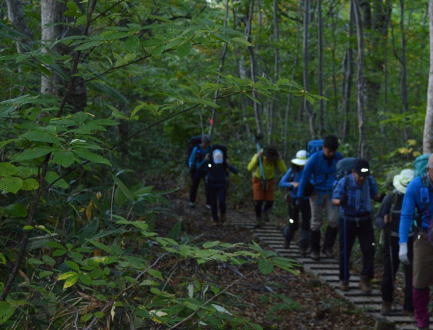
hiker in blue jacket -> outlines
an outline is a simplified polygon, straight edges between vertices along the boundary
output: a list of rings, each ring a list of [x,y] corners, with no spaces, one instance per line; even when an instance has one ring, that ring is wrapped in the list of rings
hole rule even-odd
[[[306,163],[298,189],[297,196],[297,203],[310,194],[311,218],[311,226],[310,243],[312,252],[311,257],[315,260],[320,260],[320,251],[321,227],[325,217],[325,211],[328,222],[328,226],[325,234],[325,238],[322,251],[326,257],[333,257],[333,246],[335,242],[338,231],[338,208],[332,204],[331,198],[332,196],[332,190],[336,176],[336,163],[344,157],[337,151],[338,145],[338,139],[334,136],[329,136],[324,139],[322,151],[319,151],[313,154]]]
[[[334,189],[332,199],[333,204],[340,207],[340,219],[339,228],[340,246],[339,269],[340,286],[341,290],[346,291],[349,289],[349,262],[352,248],[356,238],[358,238],[362,254],[362,266],[360,288],[365,294],[369,294],[371,290],[371,286],[370,282],[374,275],[374,258],[375,250],[372,211],[373,211],[373,201],[376,198],[378,190],[375,180],[370,174],[369,164],[367,160],[363,159],[358,159],[351,174],[349,174],[340,179]]]
[[[399,235],[400,233],[399,260],[405,264],[409,264],[408,247],[408,239],[411,228],[416,222],[418,232],[415,239],[413,247],[413,304],[416,322],[419,329],[429,329],[429,310],[428,306],[430,295],[429,286],[433,286],[433,183],[433,154],[428,160],[426,173],[413,179],[409,185],[403,200],[403,204],[401,212]]]
[[[207,169],[203,166],[210,158],[211,147],[210,146],[210,139],[207,135],[203,135],[202,142],[198,145],[194,147],[189,158],[188,163],[191,172],[191,176],[192,182],[190,189],[190,199],[189,206],[194,209],[198,188],[201,180],[205,177],[207,173]],[[210,209],[210,204],[209,193],[205,182],[206,206]]]
[[[222,225],[226,220],[226,196],[228,184],[228,179],[229,171],[237,175],[239,172],[236,168],[227,162],[226,150],[222,150],[219,146],[214,146],[209,159],[207,157],[205,163],[202,164],[202,167],[207,168],[206,182],[208,189],[213,223],[217,225]],[[218,208],[219,210],[219,216],[218,213]]]
[[[299,183],[302,176],[303,170],[307,160],[307,152],[304,150],[299,150],[296,154],[295,158],[291,160],[292,166],[281,179],[279,183],[279,187],[285,188],[288,190],[287,199],[289,214],[289,222],[288,226],[284,227],[283,230],[286,242],[286,248],[289,248],[292,239],[299,226],[300,217],[302,214],[301,231],[299,245],[302,256],[306,256],[308,251],[310,236],[310,223],[311,211],[308,197],[304,197],[296,204],[296,199]]]

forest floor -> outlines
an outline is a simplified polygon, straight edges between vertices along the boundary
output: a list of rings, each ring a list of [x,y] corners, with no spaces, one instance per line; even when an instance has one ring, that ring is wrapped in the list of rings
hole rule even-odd
[[[266,276],[259,272],[257,265],[244,265],[238,268],[213,264],[206,269],[206,279],[222,287],[226,287],[241,276],[245,276],[242,280],[237,282],[224,297],[225,306],[230,306],[233,312],[245,317],[267,329],[370,329],[374,327],[375,321],[370,317],[342,298],[329,287],[301,269],[299,275],[294,275],[279,269]],[[159,219],[156,225],[158,231],[167,232],[174,224],[177,219],[183,219],[183,230],[197,242],[204,241],[241,242],[248,243],[256,239],[248,229],[227,225],[223,227],[214,227],[212,223],[209,210],[200,204],[194,209],[188,208],[185,196],[170,198],[170,209],[175,212],[176,217],[171,219]],[[228,210],[228,222],[234,214],[238,217],[246,217],[253,216],[245,211],[232,211]],[[189,276],[194,273],[194,269],[183,269],[184,276]]]

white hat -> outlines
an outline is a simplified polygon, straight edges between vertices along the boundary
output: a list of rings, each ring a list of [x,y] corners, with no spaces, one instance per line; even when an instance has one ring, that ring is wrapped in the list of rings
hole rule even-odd
[[[220,149],[215,149],[212,154],[214,164],[222,164],[224,160],[223,153]]]
[[[295,158],[291,160],[292,163],[299,166],[303,166],[306,164],[307,160],[307,154],[306,150],[299,150],[296,154]]]
[[[400,174],[394,176],[393,181],[393,186],[394,186],[396,190],[404,194],[408,185],[413,178],[414,178],[414,171],[411,169],[405,169],[400,172]]]

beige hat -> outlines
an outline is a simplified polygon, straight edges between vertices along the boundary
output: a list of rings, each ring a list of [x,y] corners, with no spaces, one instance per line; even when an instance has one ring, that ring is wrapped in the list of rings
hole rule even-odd
[[[307,154],[306,150],[299,150],[296,154],[295,158],[291,160],[292,163],[299,166],[303,166],[306,164],[307,160]]]
[[[407,187],[410,182],[414,177],[415,172],[411,169],[403,169],[400,173],[400,174],[394,176],[393,181],[393,185],[395,189],[403,194],[406,192]]]

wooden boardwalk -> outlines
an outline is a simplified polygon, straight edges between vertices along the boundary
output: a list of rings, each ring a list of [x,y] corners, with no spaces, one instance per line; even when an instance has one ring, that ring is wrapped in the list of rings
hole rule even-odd
[[[299,250],[295,243],[288,249],[284,248],[285,243],[284,238],[281,232],[275,225],[267,224],[260,228],[255,228],[255,222],[246,217],[239,214],[231,213],[230,217],[232,225],[243,227],[250,229],[261,242],[265,243],[281,256],[295,259],[304,267],[305,271],[314,275],[321,281],[332,287],[337,293],[357,307],[373,317],[379,323],[386,323],[395,325],[395,329],[408,330],[416,329],[414,318],[412,316],[408,316],[397,310],[392,316],[384,316],[380,314],[382,303],[381,294],[378,289],[373,289],[370,295],[364,295],[358,287],[360,278],[360,275],[351,275],[349,288],[349,291],[344,292],[339,289],[339,277],[338,279],[339,268],[337,259],[333,258],[323,258],[319,261],[313,261],[310,257],[302,258]],[[433,324],[429,327],[433,330]]]

